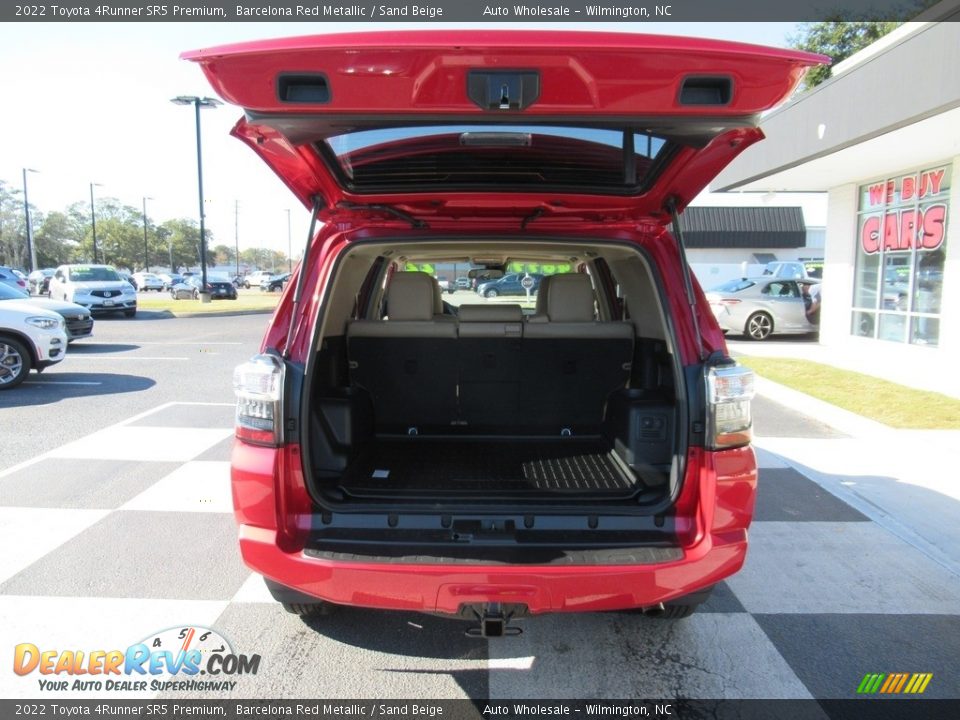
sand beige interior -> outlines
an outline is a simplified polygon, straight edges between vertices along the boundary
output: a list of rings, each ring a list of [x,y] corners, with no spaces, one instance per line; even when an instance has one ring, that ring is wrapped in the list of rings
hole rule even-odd
[[[304,447],[314,491],[326,503],[520,503],[556,504],[589,502],[649,505],[660,503],[676,484],[681,409],[676,379],[680,376],[654,275],[643,253],[625,245],[573,241],[450,240],[356,245],[340,257],[325,303],[306,384]],[[533,307],[522,298],[488,300],[466,289],[442,298],[432,275],[405,269],[428,262],[501,269],[514,262],[563,263],[572,271],[543,278]]]

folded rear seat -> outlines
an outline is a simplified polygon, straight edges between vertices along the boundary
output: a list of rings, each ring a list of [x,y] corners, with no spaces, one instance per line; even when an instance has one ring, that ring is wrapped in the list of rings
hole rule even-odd
[[[458,359],[460,371],[460,385],[459,392],[461,424],[472,430],[483,431],[502,431],[518,423],[519,415],[520,369],[523,326],[523,316],[520,304],[486,305],[460,305],[458,314],[459,324]]]
[[[596,320],[594,291],[589,277],[584,274],[564,274],[544,278],[539,287],[536,315],[524,325],[521,358],[521,387],[519,412],[526,422],[550,432],[597,432],[601,426],[607,397],[617,389],[625,387],[629,378],[634,342],[633,324],[624,321],[602,322]]]
[[[448,429],[457,419],[457,323],[435,317],[435,279],[421,272],[398,272],[391,277],[386,296],[388,317],[382,320],[357,320],[350,322],[346,331],[352,384],[366,389],[372,397],[376,430],[383,432],[407,432],[411,430]]]

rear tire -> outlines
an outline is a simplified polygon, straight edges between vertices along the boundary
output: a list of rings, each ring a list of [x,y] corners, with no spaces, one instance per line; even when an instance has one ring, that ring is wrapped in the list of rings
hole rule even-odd
[[[498,297],[499,293],[496,289],[489,289],[484,293],[484,297],[489,298],[494,298]]]
[[[32,366],[32,359],[27,348],[19,341],[12,338],[0,336],[0,391],[14,388],[25,380]]]
[[[318,602],[320,603],[281,603],[283,608],[288,612],[302,618],[312,618],[330,615],[333,606],[328,603]]]
[[[745,325],[744,334],[747,339],[760,341],[765,340],[770,337],[774,329],[774,324],[773,319],[767,312],[756,312],[749,317]]]
[[[646,611],[639,608],[628,612],[642,614],[655,620],[679,620],[691,616],[711,595],[715,586],[711,586],[665,603],[662,611],[656,612]]]

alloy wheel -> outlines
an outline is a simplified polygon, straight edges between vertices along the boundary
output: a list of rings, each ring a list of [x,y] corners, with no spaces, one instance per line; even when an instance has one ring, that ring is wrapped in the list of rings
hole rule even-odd
[[[751,339],[758,340],[764,340],[772,333],[773,327],[773,322],[771,317],[764,313],[757,313],[749,318],[747,324],[747,334]]]

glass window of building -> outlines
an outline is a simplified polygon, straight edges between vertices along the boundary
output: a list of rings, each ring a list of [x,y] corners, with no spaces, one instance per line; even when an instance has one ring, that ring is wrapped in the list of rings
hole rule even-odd
[[[925,169],[862,185],[859,189],[857,251],[851,332],[855,335],[893,341],[934,346],[938,344],[951,170],[949,164]]]

